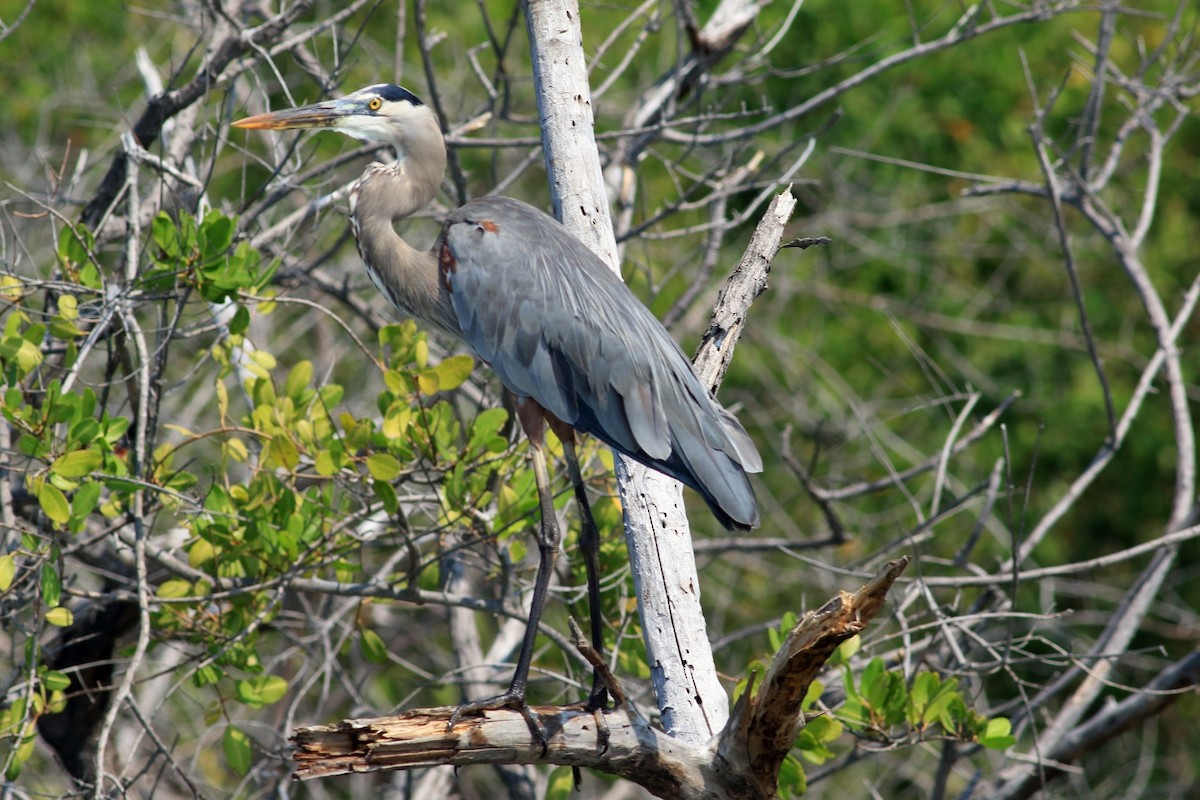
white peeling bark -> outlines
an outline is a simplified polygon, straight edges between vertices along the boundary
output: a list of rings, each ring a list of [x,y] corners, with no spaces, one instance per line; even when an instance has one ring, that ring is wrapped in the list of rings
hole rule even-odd
[[[729,715],[727,695],[717,676],[700,601],[699,583],[680,483],[617,456],[617,476],[625,512],[626,535],[652,678],[665,729],[672,736],[691,743],[703,743],[722,729]],[[594,132],[594,123],[577,0],[524,0],[546,164],[555,215],[619,274],[617,250]]]

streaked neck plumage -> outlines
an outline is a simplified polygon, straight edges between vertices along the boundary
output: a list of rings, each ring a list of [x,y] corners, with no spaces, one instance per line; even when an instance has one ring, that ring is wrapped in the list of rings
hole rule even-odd
[[[413,248],[395,232],[394,225],[420,210],[437,195],[446,164],[445,144],[435,116],[426,107],[417,107],[390,142],[396,151],[398,161],[389,165],[376,162],[369,165],[350,191],[350,218],[360,255],[375,286],[404,314],[444,332],[462,338],[462,333],[448,295],[440,285],[436,255],[432,251]]]

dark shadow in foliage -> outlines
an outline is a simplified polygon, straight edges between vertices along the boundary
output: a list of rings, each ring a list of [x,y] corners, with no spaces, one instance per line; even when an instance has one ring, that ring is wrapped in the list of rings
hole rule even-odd
[[[65,673],[71,678],[65,709],[60,713],[41,716],[37,722],[39,734],[56,752],[65,769],[79,782],[92,782],[94,767],[92,753],[98,728],[110,702],[114,660],[113,653],[119,639],[136,625],[138,617],[138,604],[128,601],[118,601],[105,605],[95,605],[81,612],[74,623],[64,630],[60,638],[49,650],[54,654],[49,664],[51,668]]]

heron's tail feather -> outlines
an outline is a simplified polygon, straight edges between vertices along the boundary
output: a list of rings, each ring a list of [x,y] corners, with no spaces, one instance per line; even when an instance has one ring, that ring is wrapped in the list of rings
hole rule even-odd
[[[703,498],[719,521],[727,528],[733,530],[748,530],[760,524],[756,498],[746,473],[750,471],[761,471],[761,460],[752,442],[733,417],[725,412],[727,420],[732,420],[739,437],[728,435],[725,444],[726,449],[720,449],[695,436],[687,429],[673,430],[671,457],[651,466],[661,469],[696,490]],[[736,433],[726,425],[727,434]]]

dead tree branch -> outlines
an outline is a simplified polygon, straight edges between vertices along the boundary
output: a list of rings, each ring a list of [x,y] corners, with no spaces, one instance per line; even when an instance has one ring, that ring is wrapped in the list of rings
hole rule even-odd
[[[911,561],[907,556],[884,565],[874,578],[855,593],[841,592],[816,611],[808,612],[793,628],[771,664],[757,693],[750,686],[739,700],[725,729],[703,744],[681,741],[651,726],[628,701],[604,713],[585,712],[571,706],[538,706],[531,708],[549,743],[545,753],[520,712],[509,710],[490,711],[459,721],[453,729],[446,729],[453,707],[414,709],[392,717],[347,720],[330,725],[299,728],[292,735],[297,776],[301,779],[419,767],[546,763],[593,769],[632,780],[656,795],[684,800],[765,799],[774,797],[779,768],[792,745],[801,718],[800,705],[808,689],[838,644],[863,631],[883,606],[888,591]]]

